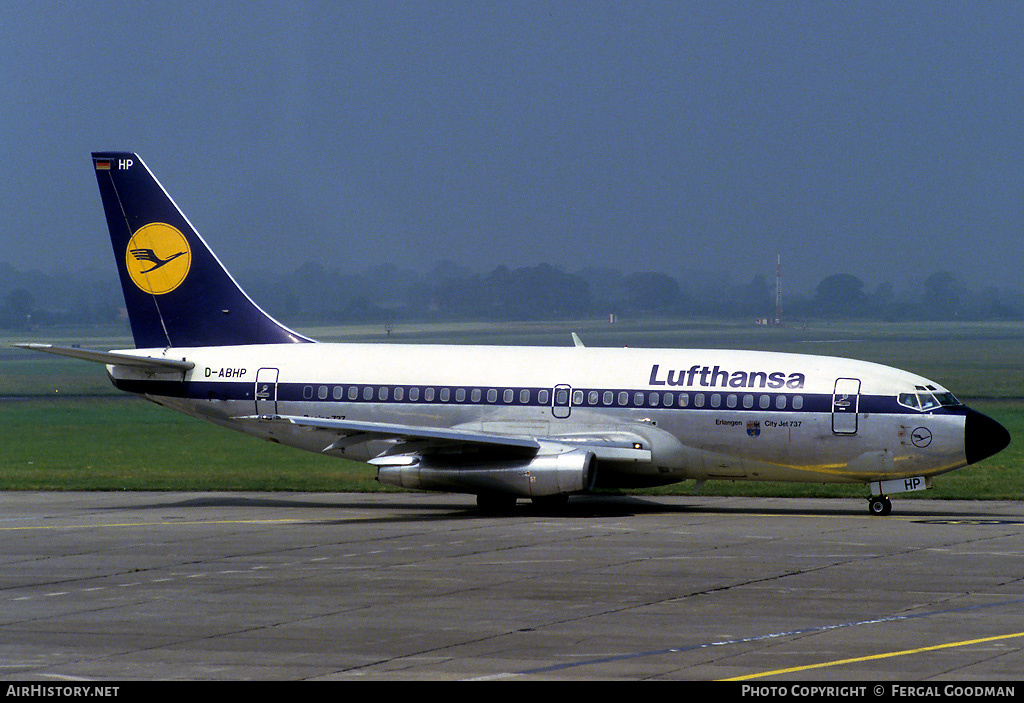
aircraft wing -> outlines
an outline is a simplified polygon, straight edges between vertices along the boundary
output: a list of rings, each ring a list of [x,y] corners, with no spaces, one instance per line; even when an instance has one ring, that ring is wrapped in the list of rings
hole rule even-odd
[[[651,460],[649,441],[639,435],[616,428],[578,433],[537,437],[511,433],[487,432],[470,428],[438,428],[326,418],[272,415],[268,416],[251,416],[235,419],[285,423],[325,434],[325,452],[340,450],[352,445],[375,440],[393,440],[396,444],[379,457],[427,453],[437,448],[464,445],[501,450],[515,454],[529,456],[556,451],[584,450],[593,454],[596,458],[647,462]]]
[[[375,440],[424,441],[436,444],[474,444],[536,451],[541,447],[538,442],[530,438],[505,436],[486,433],[444,428],[433,428],[387,423],[280,415],[265,416],[249,416],[242,419],[264,422],[282,422],[295,426],[323,432],[327,435],[338,438],[322,451],[329,451],[353,444]]]
[[[28,343],[18,343],[11,346],[38,351],[109,365],[116,365],[132,367],[151,372],[175,372],[184,373],[194,368],[195,364],[189,361],[155,357],[141,356],[115,352],[106,352],[75,347],[66,347],[48,344]]]

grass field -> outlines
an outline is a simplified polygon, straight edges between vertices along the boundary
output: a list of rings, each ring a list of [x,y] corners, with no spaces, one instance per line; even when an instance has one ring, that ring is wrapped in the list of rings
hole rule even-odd
[[[8,341],[43,341],[99,348],[131,347],[121,330],[68,330],[55,337],[4,340],[0,359],[0,439],[0,490],[242,490],[359,491],[382,490],[369,466],[290,449],[237,434],[116,393],[101,366],[8,348]],[[589,346],[748,348],[854,357],[884,363],[920,373],[947,386],[977,409],[1004,423],[1013,437],[1024,437],[1024,325],[983,324],[945,325],[922,323],[900,326],[877,324],[816,325],[806,329],[767,329],[733,323],[682,323],[666,319],[613,325],[597,322],[393,326],[390,338],[381,325],[303,331],[322,340],[447,343],[571,344],[570,332],[577,331]],[[981,463],[937,478],[935,489],[905,497],[988,499],[1024,499],[1021,443],[1015,440],[1006,451]],[[865,496],[861,486],[708,482],[702,494],[796,496]],[[652,492],[692,492],[691,481]]]
[[[284,490],[307,491],[340,490],[376,490],[375,471],[370,466],[291,449],[238,434],[182,415],[132,397],[11,401],[0,404],[0,446],[4,447],[0,468],[0,489],[41,490]]]

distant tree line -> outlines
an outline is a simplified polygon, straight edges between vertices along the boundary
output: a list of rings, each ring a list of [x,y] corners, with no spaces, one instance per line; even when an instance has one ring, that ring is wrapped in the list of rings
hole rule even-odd
[[[544,320],[616,315],[622,317],[660,316],[771,319],[775,312],[775,285],[760,274],[740,283],[723,276],[687,274],[676,277],[657,272],[623,272],[609,268],[587,268],[571,273],[546,264],[518,267],[500,266],[488,272],[477,272],[456,264],[440,263],[427,271],[417,272],[390,265],[373,266],[361,272],[347,272],[317,263],[308,263],[290,272],[251,272],[240,277],[240,284],[263,308],[284,322],[297,325],[425,320]],[[811,292],[787,292],[783,300],[783,319],[789,322],[814,319],[938,320],[1024,320],[1024,292],[966,284],[944,270],[899,291],[889,282],[870,289],[855,275],[842,273],[826,276]],[[11,264],[0,262],[0,329],[24,329],[55,324],[111,323],[123,317],[123,301],[118,280],[102,273],[67,275],[17,271]]]
[[[98,324],[116,321],[122,313],[124,305],[119,282],[107,274],[87,271],[70,274],[48,274],[18,271],[10,263],[0,262],[0,329],[24,329],[57,324]]]

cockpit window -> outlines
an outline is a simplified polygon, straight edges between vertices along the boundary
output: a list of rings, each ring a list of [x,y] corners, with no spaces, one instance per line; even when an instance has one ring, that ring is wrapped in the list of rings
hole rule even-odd
[[[927,390],[919,389],[917,393],[902,393],[898,394],[897,399],[900,404],[919,411],[924,412],[940,407],[960,406],[960,402],[950,393],[946,392],[937,392],[933,393]]]
[[[899,404],[915,409],[920,409],[920,405],[916,393],[900,393],[897,397]]]

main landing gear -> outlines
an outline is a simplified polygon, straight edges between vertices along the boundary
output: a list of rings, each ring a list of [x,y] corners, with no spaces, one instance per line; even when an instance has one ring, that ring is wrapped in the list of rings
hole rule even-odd
[[[477,504],[480,514],[495,516],[505,516],[512,515],[516,508],[517,498],[514,494],[491,493],[482,493],[477,495]],[[568,506],[569,498],[568,494],[561,493],[553,495],[531,498],[535,510],[543,514],[560,514]]]
[[[511,515],[515,510],[517,499],[516,495],[503,493],[481,493],[477,495],[477,504],[479,512],[485,515],[500,516],[504,516]]]
[[[872,496],[868,498],[868,509],[870,514],[874,516],[885,516],[890,514],[892,507],[891,501],[887,496],[881,495],[879,496]]]

